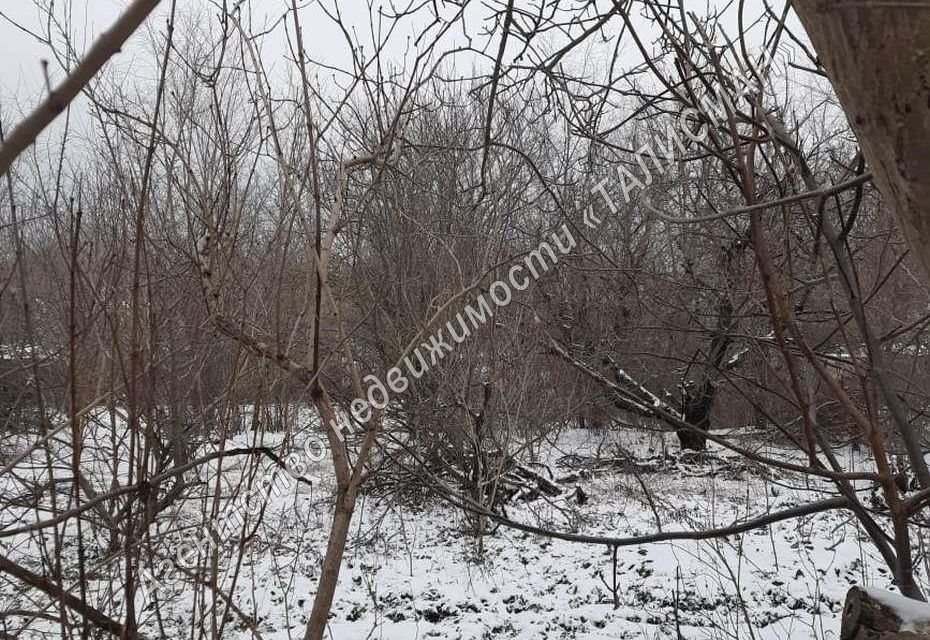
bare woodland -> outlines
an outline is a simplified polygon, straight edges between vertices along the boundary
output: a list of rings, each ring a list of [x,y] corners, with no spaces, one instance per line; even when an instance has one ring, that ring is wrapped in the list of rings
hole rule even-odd
[[[622,609],[636,576],[626,561],[669,542],[716,546],[821,522],[871,560],[823,628],[795,632],[757,621],[734,578],[734,630],[683,623],[678,590],[649,635],[606,623],[603,637],[918,638],[930,633],[930,509],[930,311],[930,6],[923,2],[753,1],[693,5],[682,0],[406,1],[347,8],[338,2],[126,1],[119,19],[82,46],[67,3],[35,1],[38,31],[3,14],[0,30],[21,30],[48,46],[43,99],[0,100],[0,235],[0,638],[349,638],[339,606],[374,514],[440,509],[456,522],[453,541],[476,567],[492,561],[500,539],[567,545],[592,558],[607,611]],[[745,482],[744,509],[686,527],[665,483],[712,486],[723,476]],[[648,527],[599,526],[586,509],[614,510],[601,483],[622,478]],[[265,561],[283,581],[280,620],[260,614],[256,567]],[[499,628],[474,636],[446,634],[438,625],[432,637],[519,637]],[[120,63],[130,43],[142,51],[131,72]],[[287,530],[290,561],[268,535]],[[373,623],[370,637],[409,637]],[[323,41],[345,53],[334,65]],[[568,630],[545,637],[599,637]],[[283,504],[294,531],[273,510]]]

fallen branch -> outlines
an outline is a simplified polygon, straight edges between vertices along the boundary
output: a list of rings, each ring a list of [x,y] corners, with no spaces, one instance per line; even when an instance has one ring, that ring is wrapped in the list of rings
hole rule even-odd
[[[97,628],[105,631],[122,640],[146,640],[145,636],[128,629],[121,623],[111,618],[102,612],[86,604],[78,597],[73,595],[43,576],[35,573],[10,560],[6,556],[0,555],[0,572],[8,573],[19,580],[40,591],[71,609],[79,613],[89,622]]]

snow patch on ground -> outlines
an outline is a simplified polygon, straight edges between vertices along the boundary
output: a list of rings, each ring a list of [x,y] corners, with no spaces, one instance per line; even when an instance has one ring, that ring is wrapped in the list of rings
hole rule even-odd
[[[822,513],[718,540],[622,547],[618,551],[616,609],[611,588],[613,570],[610,548],[560,541],[500,527],[478,544],[461,512],[434,498],[406,504],[364,495],[359,504],[330,622],[333,637],[339,640],[434,638],[472,640],[507,638],[573,638],[596,640],[635,638],[753,638],[757,640],[838,638],[843,599],[851,584],[892,587],[892,577],[850,515],[841,511]],[[663,531],[717,527],[824,497],[826,485],[790,474],[759,474],[719,449],[705,459],[683,459],[659,436],[645,437],[622,431],[600,435],[572,430],[563,434],[545,458],[553,469],[566,454],[581,456],[612,447],[658,463],[648,474],[601,470],[580,482],[589,500],[576,505],[569,490],[559,499],[520,503],[508,509],[509,518],[594,535],[628,536]],[[327,461],[308,470],[308,476],[323,479],[312,487],[293,483],[285,494],[270,497],[262,522],[244,548],[234,601],[246,618],[230,617],[223,637],[251,639],[253,625],[266,640],[300,639],[311,607],[327,538],[333,483]],[[182,584],[158,591],[165,628],[183,634],[202,606]],[[206,466],[199,474],[204,491],[212,490],[216,473],[222,472],[222,486],[233,487],[242,473],[242,457]],[[25,562],[37,551],[33,537],[0,539],[1,551]],[[104,570],[90,575],[87,598],[105,604],[114,596]],[[281,435],[246,432],[226,446],[280,445]],[[203,526],[204,515],[194,504],[173,516],[171,528]],[[108,481],[100,465],[114,454],[110,443],[100,440],[98,455],[88,456],[100,486]],[[6,584],[0,586],[0,607],[21,608],[28,596]],[[35,514],[26,509],[4,515],[3,527]],[[867,464],[849,450],[839,453],[851,468]],[[106,564],[102,539],[89,560]],[[141,619],[154,630],[157,622],[150,608],[141,612]],[[29,460],[29,474],[42,474],[44,460]],[[220,562],[229,562],[236,544],[223,545]],[[167,550],[179,541],[163,533]],[[65,545],[64,557],[75,554],[73,546]]]

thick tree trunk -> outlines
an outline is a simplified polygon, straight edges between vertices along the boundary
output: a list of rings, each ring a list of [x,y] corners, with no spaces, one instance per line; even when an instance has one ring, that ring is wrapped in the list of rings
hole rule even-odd
[[[895,594],[877,591],[869,592],[857,587],[852,587],[847,594],[842,621],[841,640],[914,640],[930,638],[930,605]]]
[[[911,250],[922,260],[926,276],[930,278],[930,49],[930,4],[922,0],[902,0],[898,2],[849,3],[836,0],[796,0],[794,6],[830,77],[839,99],[874,175],[875,183],[894,212]],[[914,469],[923,487],[930,488],[930,472],[923,460],[923,450],[915,432],[902,428],[901,433]],[[894,391],[885,389],[880,375],[877,379],[886,398]],[[892,397],[888,405],[894,413],[897,403]]]
[[[678,437],[681,449],[684,451],[704,451],[706,448],[707,436],[691,430],[681,429],[675,433]]]
[[[706,432],[710,427],[710,419],[716,388],[714,384],[706,383],[696,390],[685,390],[682,405],[682,412],[684,421]],[[678,429],[676,433],[683,450],[703,451],[706,447],[707,438],[703,433],[689,429]]]
[[[710,344],[708,361],[704,367],[703,378],[699,385],[685,386],[682,401],[682,412],[684,421],[706,432],[711,429],[711,416],[718,386],[713,379],[721,370],[725,356],[733,339],[732,332],[734,327],[732,307],[725,294],[718,305],[718,325]],[[703,433],[694,430],[678,429],[677,434],[682,450],[704,451],[707,439]]]
[[[711,416],[718,387],[714,379],[724,367],[726,356],[733,341],[733,332],[736,327],[733,312],[733,308],[727,293],[723,292],[718,296],[716,326],[707,353],[707,360],[704,366],[700,383],[684,384],[681,411],[684,421],[705,432],[711,430]],[[729,289],[733,286],[733,265],[736,255],[749,244],[742,237],[722,247],[718,259]],[[702,432],[686,429],[677,429],[676,433],[683,450],[703,451],[706,447],[707,438]]]
[[[794,6],[827,72],[874,175],[875,183],[893,208],[911,249],[921,260],[930,275],[930,47],[930,4],[921,0],[901,0],[897,2],[843,2],[839,0],[795,0]]]

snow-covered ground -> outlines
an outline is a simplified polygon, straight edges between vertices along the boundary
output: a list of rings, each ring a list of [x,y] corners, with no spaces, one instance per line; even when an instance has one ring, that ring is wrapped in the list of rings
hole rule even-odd
[[[839,511],[818,514],[723,539],[702,542],[680,541],[619,548],[617,568],[619,607],[613,606],[611,553],[606,547],[554,540],[501,527],[485,538],[481,554],[462,513],[434,498],[401,504],[368,496],[361,499],[331,618],[332,637],[338,640],[437,638],[449,639],[546,638],[612,639],[625,638],[838,638],[843,597],[853,583],[893,590],[889,574],[848,513]],[[589,500],[579,506],[569,492],[549,503],[541,499],[509,508],[508,516],[521,521],[593,534],[627,536],[663,530],[692,530],[725,525],[773,510],[823,498],[821,486],[809,485],[800,477],[761,475],[722,455],[686,464],[662,456],[657,435],[646,439],[624,431],[598,436],[576,431],[564,434],[546,457],[555,472],[564,454],[586,453],[607,439],[619,441],[642,457],[654,456],[663,468],[645,473],[600,472],[579,482]],[[325,545],[332,498],[330,477],[325,460],[307,474],[323,479],[312,487],[293,484],[285,495],[271,497],[257,532],[246,548],[236,588],[235,604],[250,621],[230,620],[224,638],[300,639],[311,605]],[[194,601],[180,584],[159,589],[165,628],[189,629]],[[22,606],[25,594],[4,583],[0,603],[3,608]],[[27,552],[25,540],[4,539],[2,552],[22,559]],[[195,528],[202,517],[193,506],[179,516]],[[90,584],[91,597],[105,597],[103,577],[97,588]],[[223,474],[234,477],[237,463],[231,461]],[[252,435],[241,435],[237,444],[251,443]],[[153,625],[150,607],[142,614]],[[847,461],[855,454],[840,452]]]

